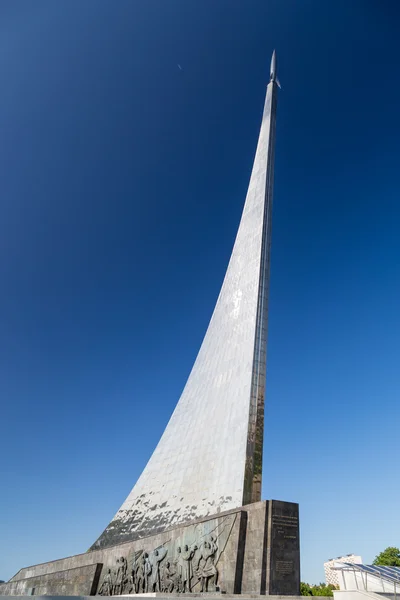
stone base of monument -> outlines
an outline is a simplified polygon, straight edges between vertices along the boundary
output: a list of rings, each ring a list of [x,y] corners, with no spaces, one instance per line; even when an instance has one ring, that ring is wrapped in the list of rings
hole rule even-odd
[[[102,549],[21,569],[9,582],[0,585],[0,595],[7,596],[43,595],[74,596],[119,596],[143,595],[161,598],[175,596],[214,596],[240,594],[245,596],[270,594],[275,595],[298,596],[300,592],[300,564],[298,504],[271,500],[256,503],[194,521],[154,535]]]

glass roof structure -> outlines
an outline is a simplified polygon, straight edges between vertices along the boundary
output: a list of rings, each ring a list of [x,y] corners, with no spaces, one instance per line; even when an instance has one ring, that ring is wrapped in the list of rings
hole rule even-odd
[[[383,579],[388,580],[396,584],[400,583],[400,567],[357,564],[358,563],[348,563],[344,562],[334,568],[340,570],[347,570],[358,571]]]

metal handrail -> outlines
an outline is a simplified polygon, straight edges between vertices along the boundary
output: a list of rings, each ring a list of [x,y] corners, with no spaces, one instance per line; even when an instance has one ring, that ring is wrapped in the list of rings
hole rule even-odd
[[[343,566],[331,567],[335,570],[348,571],[359,572],[361,576],[361,580],[363,583],[363,574],[365,574],[365,592],[369,593],[368,592],[368,574],[381,580],[382,590],[385,594],[385,590],[384,581],[388,582],[392,584],[394,589],[394,600],[397,600],[397,595],[398,586],[400,582],[400,572],[399,574],[399,578],[396,578],[391,575],[387,573],[383,573],[373,565],[367,565],[373,572],[368,572],[363,566],[356,563],[343,563]],[[358,586],[357,578],[355,578],[356,587],[359,589]],[[347,589],[345,579],[344,580],[345,589]],[[376,593],[380,592],[373,592]]]

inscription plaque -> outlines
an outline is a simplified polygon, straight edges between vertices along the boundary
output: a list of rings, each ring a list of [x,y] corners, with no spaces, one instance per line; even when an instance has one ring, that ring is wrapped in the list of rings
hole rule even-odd
[[[272,500],[269,501],[268,522],[268,538],[270,550],[269,561],[269,570],[267,566],[267,588],[271,595],[300,595],[300,559],[299,536],[299,523],[298,504]]]

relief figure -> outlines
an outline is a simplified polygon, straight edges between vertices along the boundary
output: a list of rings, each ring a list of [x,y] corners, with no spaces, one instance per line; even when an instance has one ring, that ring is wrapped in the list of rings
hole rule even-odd
[[[197,549],[197,545],[194,545],[189,548],[187,544],[183,548],[179,547],[177,548],[178,556],[177,560],[179,583],[179,587],[178,592],[185,593],[186,591],[191,592],[191,580],[193,576],[193,572],[192,561],[194,554]]]
[[[123,594],[134,594],[135,592],[135,573],[133,569],[130,574],[126,576],[125,582],[123,588]]]
[[[145,584],[145,573],[144,562],[145,558],[143,553],[143,556],[138,560],[135,559],[133,569],[135,572],[135,593],[139,594],[144,592]]]
[[[152,566],[147,552],[144,552],[143,557],[143,561],[144,583],[144,590],[143,588],[144,593],[148,593],[149,591],[149,578],[152,571]]]
[[[167,561],[164,567],[161,582],[161,592],[171,593],[173,591],[175,584],[175,578],[176,572],[172,570],[170,562]]]
[[[125,583],[127,571],[127,564],[125,558],[121,557],[120,559],[117,559],[117,568],[115,581],[113,591],[113,595],[118,595],[122,594],[123,587]]]
[[[97,594],[103,596],[112,596],[113,594],[113,578],[112,576],[111,569],[108,569],[108,571]]]
[[[210,580],[213,579],[214,591],[216,587],[218,576],[218,571],[215,565],[215,557],[218,547],[215,539],[212,535],[210,542],[204,541],[200,548],[200,554],[198,558],[196,573],[200,581],[201,587],[200,592],[208,592],[208,588]]]
[[[151,567],[150,578],[150,591],[152,592],[161,591],[160,568],[160,564],[167,554],[168,550],[162,546],[152,552],[150,558]]]

